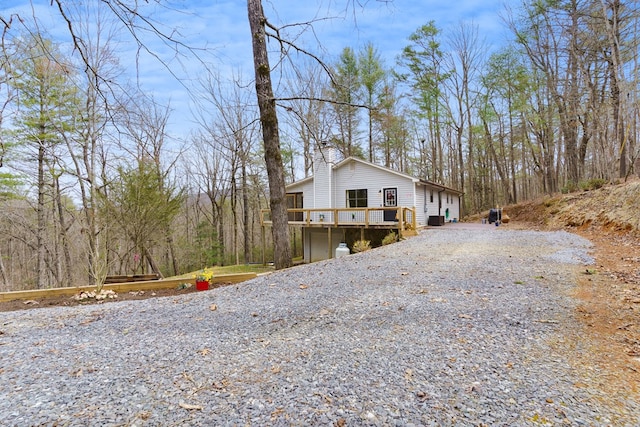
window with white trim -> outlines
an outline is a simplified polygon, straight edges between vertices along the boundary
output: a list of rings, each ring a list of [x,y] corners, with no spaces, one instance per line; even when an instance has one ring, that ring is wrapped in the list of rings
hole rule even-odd
[[[357,208],[368,207],[368,194],[367,189],[359,189],[355,190],[346,190],[346,206],[349,208]]]

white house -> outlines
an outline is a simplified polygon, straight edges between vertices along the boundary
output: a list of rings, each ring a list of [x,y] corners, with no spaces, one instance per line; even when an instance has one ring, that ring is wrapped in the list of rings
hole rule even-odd
[[[304,262],[312,262],[332,257],[336,248],[340,242],[353,243],[354,240],[363,239],[367,230],[395,230],[400,236],[429,225],[442,225],[446,222],[455,222],[460,216],[460,202],[461,192],[445,186],[414,177],[359,159],[351,157],[336,162],[336,150],[331,147],[323,147],[315,151],[312,176],[286,186],[289,212],[289,223],[301,225],[303,233]]]

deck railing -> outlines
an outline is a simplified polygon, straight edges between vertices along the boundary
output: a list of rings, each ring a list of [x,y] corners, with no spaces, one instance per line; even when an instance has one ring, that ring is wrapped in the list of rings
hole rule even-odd
[[[378,208],[344,208],[322,209],[288,209],[289,220],[289,224],[294,225],[301,225],[317,227],[345,227],[349,226],[360,227],[371,227],[380,226],[397,227],[403,230],[408,228],[416,230],[416,217],[415,208],[405,207],[380,207]],[[261,225],[271,225],[271,212],[268,208],[261,210]]]

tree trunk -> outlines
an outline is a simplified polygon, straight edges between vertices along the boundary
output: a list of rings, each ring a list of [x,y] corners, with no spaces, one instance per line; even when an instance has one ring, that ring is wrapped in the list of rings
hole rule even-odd
[[[247,180],[247,176],[246,161],[247,154],[243,152],[242,167],[242,190],[243,212],[243,233],[244,255],[244,263],[247,264],[250,262],[249,230],[249,201]]]
[[[63,267],[64,271],[59,278],[59,285],[63,287],[71,286],[73,277],[69,238],[68,235],[68,230],[71,226],[66,223],[64,215],[64,208],[63,210],[59,181],[59,177],[56,177],[54,183],[55,196],[57,208],[57,213],[58,215],[60,240],[64,257],[63,259],[64,263]]]
[[[248,0],[248,15],[251,31],[254,61],[256,88],[265,152],[265,159],[269,184],[271,217],[272,215],[272,231],[274,243],[274,261],[276,270],[291,267],[291,256],[285,188],[284,169],[280,148],[276,107],[273,93],[266,42],[265,27],[266,20],[264,16],[261,0]]]
[[[0,285],[3,285],[1,289],[6,290],[8,290],[8,284],[7,274],[2,258],[2,254],[0,251]]]
[[[610,56],[608,60],[609,64],[609,71],[611,82],[611,101],[613,112],[614,140],[618,143],[619,149],[619,178],[626,178],[627,172],[627,157],[623,119],[621,90],[620,83],[623,79],[621,68],[620,47],[620,17],[622,6],[620,0],[615,0],[608,3],[605,9],[605,2],[602,3],[604,10],[604,16],[608,22],[608,29]],[[607,7],[611,13],[608,19]]]
[[[153,273],[157,274],[159,278],[163,279],[163,276],[159,267],[156,262],[151,253],[146,247],[142,247],[142,251],[144,259],[146,259],[147,262],[151,269]],[[146,270],[145,272],[144,266],[143,269],[142,273],[145,274]]]
[[[38,190],[37,215],[37,250],[37,282],[36,284],[38,289],[43,289],[46,285],[46,274],[45,270],[46,266],[45,253],[45,241],[44,237],[46,231],[45,216],[45,193],[44,170],[44,160],[45,152],[44,143],[40,142],[38,145]],[[40,134],[44,134],[44,130],[42,130]]]
[[[171,227],[168,227],[165,231],[166,237],[166,241],[168,256],[168,265],[172,267],[173,275],[178,275],[179,268],[177,260],[175,255],[175,251],[173,237],[171,233]]]

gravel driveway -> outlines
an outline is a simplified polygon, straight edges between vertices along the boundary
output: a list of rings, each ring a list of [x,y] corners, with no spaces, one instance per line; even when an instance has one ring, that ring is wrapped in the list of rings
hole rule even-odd
[[[0,426],[108,426],[233,426],[293,425],[350,426],[454,426],[593,425],[637,426],[640,422],[637,395],[609,395],[597,388],[592,366],[575,366],[574,357],[590,350],[574,312],[576,302],[571,296],[578,268],[590,263],[589,242],[569,233],[520,231],[500,227],[457,224],[423,231],[418,237],[371,251],[278,272],[242,284],[184,296],[71,308],[65,307],[0,313]]]

